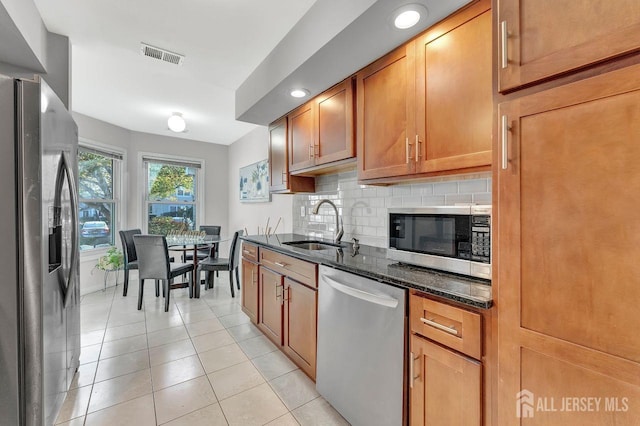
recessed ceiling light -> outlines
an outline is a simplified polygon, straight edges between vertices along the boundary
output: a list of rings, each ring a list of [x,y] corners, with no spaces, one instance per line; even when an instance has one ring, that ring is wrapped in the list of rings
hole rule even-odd
[[[392,15],[391,20],[395,28],[402,30],[410,28],[416,25],[422,19],[427,16],[427,10],[423,5],[417,4],[408,4],[396,9]]]
[[[415,25],[419,22],[420,18],[420,13],[414,10],[408,10],[401,13],[395,18],[394,23],[395,27],[399,29],[406,29],[411,27]]]
[[[297,98],[301,98],[305,97],[309,95],[309,91],[305,89],[293,89],[290,91],[290,95],[293,97]]]
[[[168,126],[170,130],[177,133],[184,132],[186,128],[186,123],[181,113],[175,112],[168,118]]]

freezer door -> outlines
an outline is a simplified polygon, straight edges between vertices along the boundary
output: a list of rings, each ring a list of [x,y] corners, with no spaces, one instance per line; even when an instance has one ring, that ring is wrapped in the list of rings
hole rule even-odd
[[[45,273],[42,291],[44,392],[44,419],[46,425],[54,422],[79,363],[80,339],[77,203],[77,161],[77,127],[60,100],[44,82],[40,82],[36,102],[39,121],[41,149],[42,201],[40,208],[42,219],[40,233],[42,240],[42,262],[39,268]]]

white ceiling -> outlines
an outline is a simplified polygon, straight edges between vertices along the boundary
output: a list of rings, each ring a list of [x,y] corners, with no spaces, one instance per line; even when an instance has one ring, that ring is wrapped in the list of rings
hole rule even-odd
[[[68,36],[72,45],[72,110],[135,131],[175,136],[227,145],[232,143],[256,126],[234,120],[234,92],[313,4],[315,0],[124,0],[100,1],[71,0],[34,0],[49,31]],[[182,66],[169,64],[140,55],[140,41],[187,56]],[[178,134],[168,131],[166,121],[172,111],[182,112],[187,124],[188,133]]]

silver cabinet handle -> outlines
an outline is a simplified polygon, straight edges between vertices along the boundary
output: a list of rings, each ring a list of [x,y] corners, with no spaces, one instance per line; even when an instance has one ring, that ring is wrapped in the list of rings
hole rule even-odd
[[[249,250],[243,249],[243,253],[246,254],[252,254]]]
[[[406,137],[406,145],[405,149],[406,153],[406,164],[409,164],[410,157],[409,154],[409,139],[410,138]]]
[[[420,318],[420,321],[427,325],[431,326],[438,329],[457,336],[458,334],[458,330],[457,330],[453,327],[448,327],[440,324],[432,320],[431,320],[424,318]]]
[[[313,145],[309,145],[308,150],[309,159],[313,158],[314,157],[314,153],[315,149]]]
[[[500,24],[501,49],[501,65],[502,69],[507,68],[508,64],[508,42],[507,44],[508,39],[508,35],[507,22],[503,20]]]
[[[285,268],[286,268],[287,264],[286,263],[278,262],[274,262],[274,264],[280,267]]]
[[[414,382],[414,356],[413,352],[410,352],[410,363],[409,367],[410,383],[410,388],[413,388]]]
[[[410,363],[410,367],[409,365],[410,370],[409,375],[410,373],[410,388],[414,388],[414,383],[416,379],[420,378],[420,375],[415,375],[414,369],[415,363],[415,362],[420,359],[420,356],[415,356],[413,352],[411,352],[410,355],[411,356]]]
[[[417,163],[419,162],[420,154],[420,148],[421,142],[417,133],[416,136],[416,147],[415,162]]]
[[[512,129],[508,124],[508,117],[505,115],[501,115],[501,141],[502,149],[501,166],[504,171],[508,168],[508,132]]]

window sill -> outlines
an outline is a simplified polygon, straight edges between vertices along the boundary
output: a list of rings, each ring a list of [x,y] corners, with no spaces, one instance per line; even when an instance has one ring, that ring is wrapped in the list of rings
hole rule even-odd
[[[102,247],[100,248],[89,249],[81,251],[80,252],[80,260],[82,261],[95,260],[97,261],[98,259],[106,254],[110,247]]]

